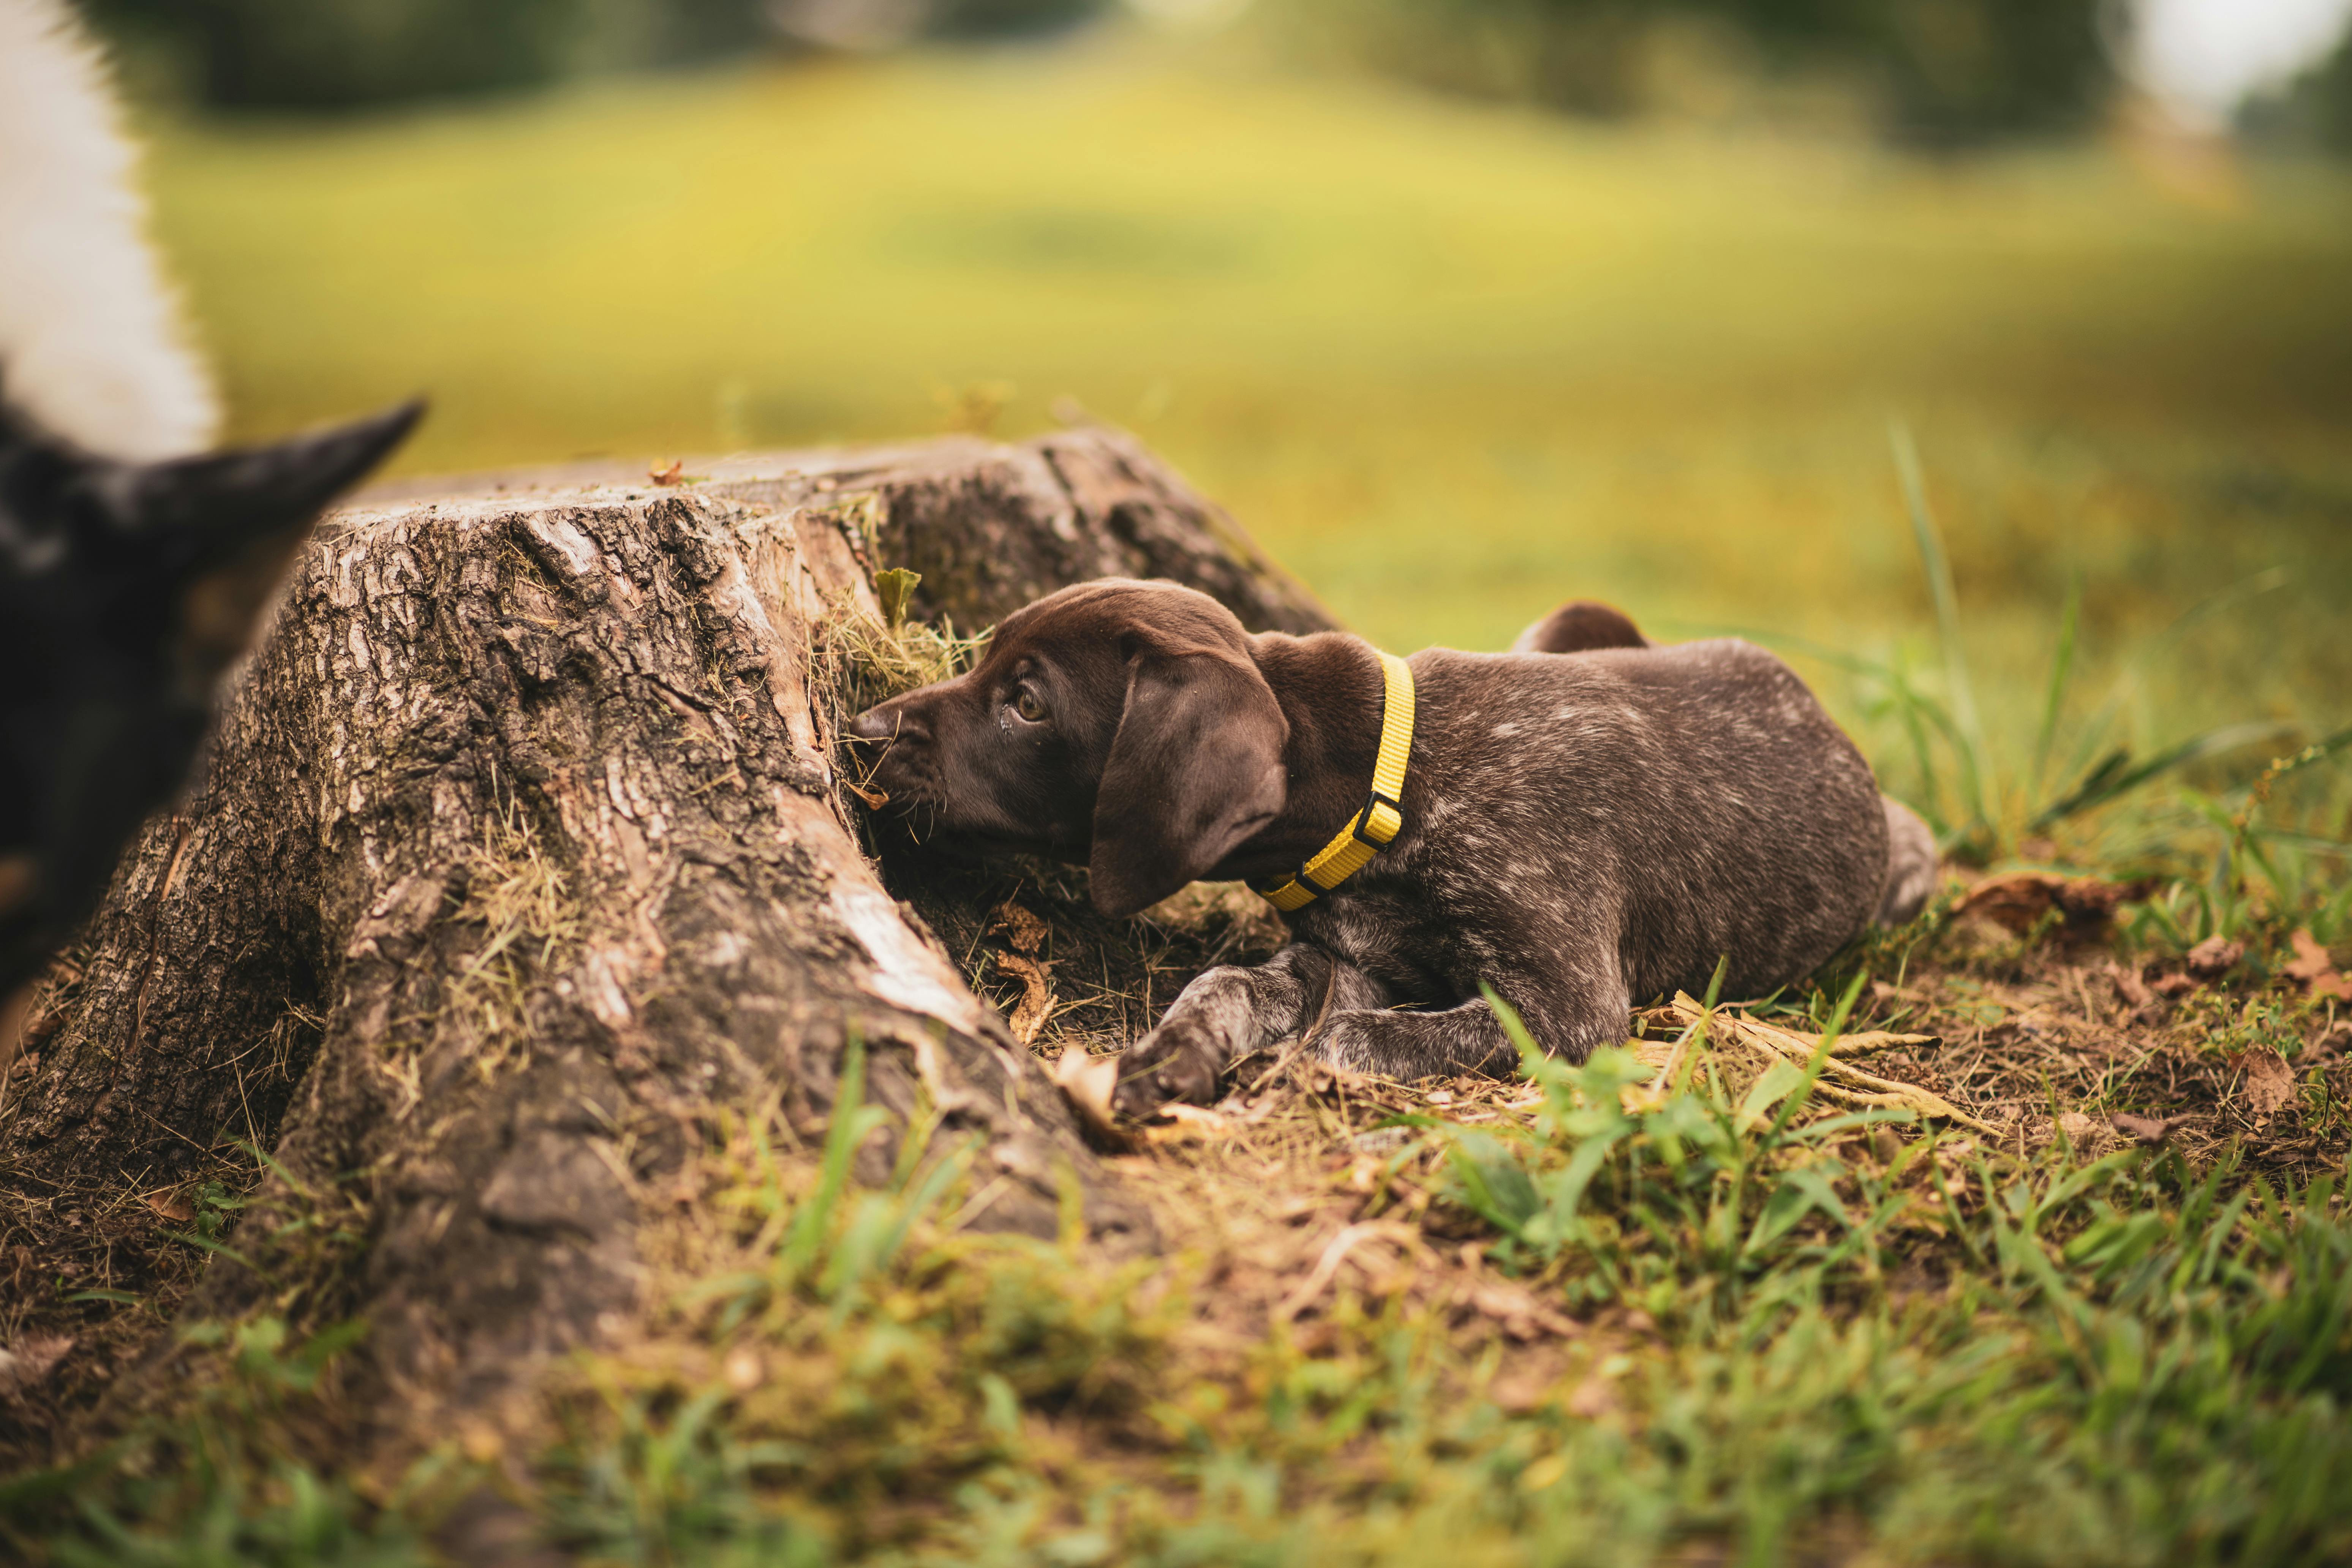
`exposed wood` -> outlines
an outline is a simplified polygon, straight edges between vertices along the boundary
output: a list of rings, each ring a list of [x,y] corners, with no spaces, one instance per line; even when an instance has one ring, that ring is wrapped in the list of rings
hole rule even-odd
[[[0,1116],[1,1258],[27,1255],[149,1289],[186,1210],[168,1195],[148,1215],[133,1200],[213,1172],[238,1139],[277,1162],[234,1234],[255,1268],[215,1258],[184,1310],[215,1317],[258,1305],[316,1322],[364,1314],[367,1370],[387,1391],[384,1443],[496,1398],[541,1356],[620,1330],[641,1301],[640,1233],[671,1198],[670,1179],[722,1115],[757,1116],[772,1097],[802,1136],[822,1136],[850,1034],[872,1047],[867,1098],[903,1118],[921,1095],[985,1137],[999,1183],[985,1222],[1051,1235],[1073,1174],[1093,1234],[1109,1247],[1150,1247],[1150,1223],[1080,1143],[1051,1084],[863,854],[834,769],[831,706],[814,682],[812,647],[839,614],[873,611],[877,568],[922,572],[915,611],[974,629],[1061,583],[1109,573],[1173,576],[1220,595],[1254,626],[1311,629],[1326,618],[1225,521],[1123,437],[1079,430],[1014,447],[956,440],[897,451],[730,458],[698,484],[570,488],[519,476],[493,492],[382,502],[334,518],[303,555],[269,635],[230,684],[205,784],[128,853],[101,911],[33,1019]],[[31,1455],[107,1382],[88,1362],[18,1410]],[[357,1238],[341,1248],[265,1238],[294,1215],[319,1214]],[[169,1348],[162,1339],[130,1384],[154,1385]],[[870,1171],[891,1158],[895,1127],[862,1152]]]

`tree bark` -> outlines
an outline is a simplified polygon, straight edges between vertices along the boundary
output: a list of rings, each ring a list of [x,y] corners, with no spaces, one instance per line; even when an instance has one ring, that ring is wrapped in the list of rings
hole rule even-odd
[[[129,850],[102,909],[40,1003],[0,1110],[0,1268],[15,1258],[14,1331],[56,1320],[55,1289],[120,1281],[171,1304],[194,1184],[233,1167],[236,1142],[269,1153],[268,1173],[183,1310],[215,1318],[261,1307],[315,1324],[363,1315],[387,1443],[499,1398],[546,1355],[619,1332],[640,1304],[639,1233],[675,1195],[667,1184],[720,1119],[779,1112],[802,1137],[821,1136],[852,1035],[870,1048],[866,1098],[903,1120],[921,1096],[985,1138],[1001,1184],[985,1222],[1050,1236],[1073,1176],[1093,1236],[1109,1247],[1149,1247],[1150,1220],[1078,1142],[1058,1097],[927,927],[885,888],[834,772],[835,712],[815,653],[846,614],[875,615],[877,568],[921,572],[914,612],[976,629],[1052,587],[1101,574],[1167,575],[1214,593],[1255,627],[1312,630],[1328,619],[1231,524],[1122,436],[1089,429],[1010,447],[958,439],[893,451],[731,458],[696,485],[574,488],[522,476],[499,492],[382,504],[331,518],[302,556],[270,630],[228,686],[203,783]],[[169,1353],[82,1305],[78,1354],[39,1396],[17,1394],[16,1459],[37,1457],[127,1368],[142,1383]],[[926,908],[968,925],[994,889],[914,871]],[[895,1131],[861,1152],[868,1171],[888,1168]]]

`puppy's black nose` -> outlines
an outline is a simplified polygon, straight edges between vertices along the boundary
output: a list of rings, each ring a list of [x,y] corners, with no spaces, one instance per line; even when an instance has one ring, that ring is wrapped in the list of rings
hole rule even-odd
[[[925,735],[922,728],[911,714],[891,704],[883,704],[856,716],[849,723],[849,739],[866,742],[885,742],[894,740],[919,740]]]

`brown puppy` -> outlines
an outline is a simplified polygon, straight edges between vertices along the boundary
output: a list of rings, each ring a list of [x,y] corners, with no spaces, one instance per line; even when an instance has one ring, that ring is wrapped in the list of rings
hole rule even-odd
[[[1907,920],[1933,879],[1933,842],[1911,815],[1880,797],[1865,762],[1794,675],[1769,653],[1735,640],[1651,648],[1622,616],[1591,605],[1553,631],[1620,639],[1572,657],[1426,650],[1411,659],[1418,709],[1397,837],[1335,891],[1285,917],[1293,941],[1264,966],[1214,968],[1196,979],[1124,1060],[1118,1098],[1127,1110],[1214,1096],[1219,1071],[1241,1055],[1313,1027],[1313,1047],[1340,1065],[1406,1078],[1508,1068],[1516,1057],[1479,987],[1489,984],[1518,1011],[1544,1048],[1580,1061],[1597,1044],[1622,1037],[1632,1001],[1704,984],[1727,956],[1728,995],[1758,994],[1806,973],[1871,921]],[[877,706],[854,721],[892,816],[926,841],[977,851],[1029,851],[1090,865],[1095,902],[1111,915],[1129,915],[1199,878],[1277,879],[1295,871],[1365,807],[1383,722],[1383,670],[1370,645],[1345,634],[1252,636],[1215,600],[1171,584],[1108,579],[1057,592],[1005,620],[976,669]]]

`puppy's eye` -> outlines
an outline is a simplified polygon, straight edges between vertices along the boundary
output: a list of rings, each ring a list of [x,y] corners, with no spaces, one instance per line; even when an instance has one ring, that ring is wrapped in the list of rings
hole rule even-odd
[[[1024,721],[1034,723],[1044,721],[1047,714],[1047,708],[1034,692],[1024,687],[1017,689],[1013,703],[1013,709]]]

